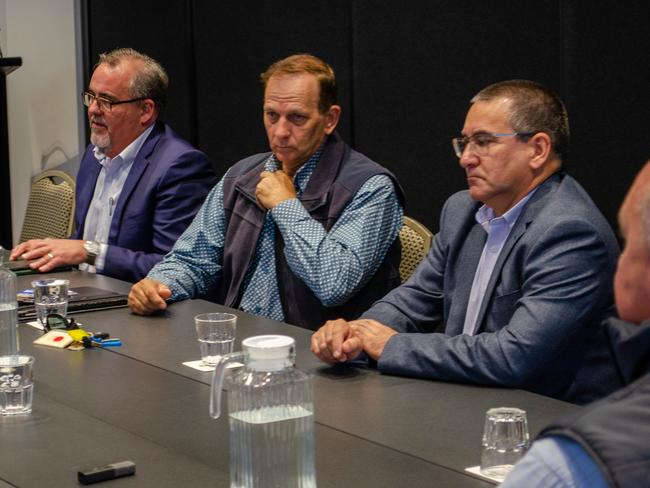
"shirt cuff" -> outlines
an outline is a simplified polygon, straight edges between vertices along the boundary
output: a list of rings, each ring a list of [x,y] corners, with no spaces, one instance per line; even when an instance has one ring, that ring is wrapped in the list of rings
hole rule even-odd
[[[99,252],[95,259],[94,267],[97,272],[103,271],[105,263],[107,251],[108,249],[108,245],[104,243],[100,243],[100,247]]]
[[[302,220],[311,218],[309,214],[300,201],[296,198],[285,200],[274,207],[270,212],[278,226],[285,225],[290,225],[295,222]]]

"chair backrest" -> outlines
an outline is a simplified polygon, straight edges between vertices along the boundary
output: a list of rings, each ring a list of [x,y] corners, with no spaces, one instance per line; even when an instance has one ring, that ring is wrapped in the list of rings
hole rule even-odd
[[[47,170],[36,176],[33,181],[20,237],[20,243],[30,239],[55,238],[68,238],[72,232],[75,204],[75,180],[65,172],[57,170]]]
[[[399,270],[402,283],[406,281],[417,267],[421,261],[431,248],[433,235],[426,227],[414,219],[406,216],[405,215],[403,225],[400,231],[399,236],[401,244],[401,258]]]

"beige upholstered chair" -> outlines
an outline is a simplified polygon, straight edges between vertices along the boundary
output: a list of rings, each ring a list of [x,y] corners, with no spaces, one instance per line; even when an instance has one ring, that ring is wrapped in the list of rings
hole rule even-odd
[[[399,234],[401,245],[400,277],[402,283],[408,279],[423,258],[428,252],[431,246],[433,235],[426,227],[414,219],[405,216],[402,229]]]
[[[51,238],[66,238],[72,233],[75,202],[75,180],[65,172],[56,170],[47,170],[35,177],[33,181],[20,237],[20,243],[30,239]]]

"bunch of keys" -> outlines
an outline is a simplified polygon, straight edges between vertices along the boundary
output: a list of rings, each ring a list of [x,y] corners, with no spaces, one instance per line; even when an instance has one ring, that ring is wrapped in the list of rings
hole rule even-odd
[[[110,339],[110,334],[105,332],[91,333],[79,328],[80,329],[69,330],[68,334],[72,337],[75,342],[68,347],[68,349],[75,350],[80,350],[85,348],[100,347],[114,347],[121,346],[122,342],[118,338]]]

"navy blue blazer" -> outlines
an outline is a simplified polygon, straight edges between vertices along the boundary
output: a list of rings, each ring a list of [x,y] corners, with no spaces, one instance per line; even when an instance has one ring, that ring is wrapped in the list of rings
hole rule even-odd
[[[206,156],[181,138],[166,124],[157,122],[136,157],[115,207],[108,238],[108,249],[102,274],[132,282],[137,281],[145,277],[150,269],[171,249],[178,238],[191,222],[215,182],[215,174]],[[93,153],[93,146],[89,145],[84,154],[77,177],[76,190],[75,231],[70,238],[82,240],[86,217],[101,167]]]
[[[560,172],[547,179],[529,200],[511,231],[494,268],[477,320],[477,335],[462,335],[468,299],[485,238],[485,233],[474,217],[480,204],[472,200],[467,191],[457,193],[448,199],[441,214],[440,229],[433,242],[432,249],[409,280],[372,306],[363,316],[375,319],[402,332],[389,339],[377,365],[382,372],[441,380],[520,388],[578,403],[586,403],[609,393],[621,385],[608,349],[602,320],[614,312],[612,280],[619,251],[618,244],[611,229],[588,195],[574,179]],[[424,333],[428,326],[437,322],[444,326],[444,333]]]

